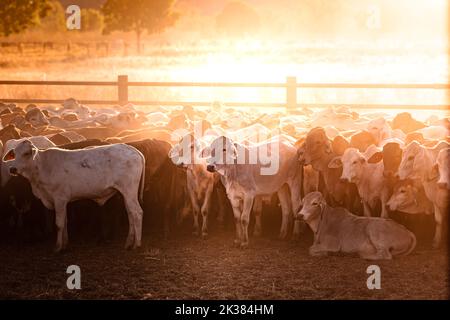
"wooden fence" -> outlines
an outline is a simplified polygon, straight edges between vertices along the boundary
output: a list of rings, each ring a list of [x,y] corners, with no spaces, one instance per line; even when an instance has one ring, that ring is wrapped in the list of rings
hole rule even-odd
[[[285,83],[209,82],[137,82],[129,81],[127,75],[119,75],[116,81],[33,81],[11,80],[0,80],[0,85],[35,85],[58,86],[110,86],[117,87],[117,100],[81,100],[80,102],[84,104],[90,104],[111,105],[116,104],[123,105],[129,103],[137,105],[154,105],[173,106],[180,105],[207,106],[211,104],[211,101],[137,101],[129,100],[129,96],[128,91],[129,87],[189,87],[224,88],[276,88],[284,90],[286,98],[284,102],[269,103],[257,102],[224,102],[226,106],[237,107],[285,107],[288,111],[296,108],[305,106],[312,107],[325,107],[330,105],[339,106],[345,106],[364,109],[374,108],[387,109],[418,109],[441,110],[449,110],[450,106],[446,104],[442,105],[432,105],[382,104],[342,104],[330,103],[326,104],[304,103],[299,102],[298,91],[304,88],[333,88],[356,89],[417,89],[450,90],[450,84],[362,84],[340,83],[298,83],[296,77],[287,77]],[[2,99],[0,96],[0,101],[8,103],[62,103],[64,100],[50,99]]]

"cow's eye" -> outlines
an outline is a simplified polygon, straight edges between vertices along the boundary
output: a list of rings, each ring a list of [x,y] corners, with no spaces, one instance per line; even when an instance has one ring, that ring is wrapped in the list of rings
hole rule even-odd
[[[221,150],[224,152],[226,152],[226,149]]]
[[[357,164],[357,163],[356,159],[354,162],[353,160],[353,164]]]
[[[408,159],[410,161],[414,159],[414,156],[409,156]]]
[[[403,189],[402,190],[401,188],[400,193],[405,193],[407,191]]]
[[[25,157],[28,157],[32,155],[32,152],[30,151],[26,152],[24,154]]]
[[[317,206],[319,204],[317,202],[313,202],[312,205]]]

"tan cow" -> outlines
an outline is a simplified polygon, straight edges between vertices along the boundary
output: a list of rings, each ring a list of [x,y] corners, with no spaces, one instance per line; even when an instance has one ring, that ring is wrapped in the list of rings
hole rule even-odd
[[[434,209],[434,215],[436,224],[435,235],[433,241],[433,247],[436,248],[440,246],[442,242],[442,236],[446,214],[449,205],[448,190],[438,186],[438,178],[433,172],[433,167],[436,162],[439,151],[450,147],[449,143],[441,142],[433,148],[428,148],[421,145],[417,142],[413,140],[404,150],[398,172],[399,178],[403,180],[408,179],[414,180],[416,185],[423,185],[427,198],[433,203]]]
[[[305,196],[303,200],[303,208],[296,216],[297,219],[303,219],[310,227],[314,233],[314,242],[309,251],[311,255],[316,256],[326,255],[333,252],[356,253],[362,258],[370,260],[377,260],[392,259],[393,256],[402,255],[406,255],[412,252],[416,245],[416,239],[415,235],[403,226],[389,219],[370,217],[361,217],[354,215],[344,208],[333,208],[328,206],[324,198],[320,192],[312,192]]]

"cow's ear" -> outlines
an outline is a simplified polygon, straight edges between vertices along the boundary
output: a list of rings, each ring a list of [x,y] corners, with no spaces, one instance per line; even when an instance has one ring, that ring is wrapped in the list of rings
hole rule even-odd
[[[203,149],[202,149],[200,153],[200,157],[205,158],[210,157],[211,155],[211,148],[208,146]]]
[[[340,156],[337,156],[335,157],[329,162],[328,167],[331,168],[337,168],[342,167],[342,163],[341,158]]]
[[[175,146],[171,148],[168,154],[169,159],[170,158],[173,158],[177,156],[179,156],[179,151],[177,146]]]
[[[0,155],[3,154],[3,144],[1,140],[0,143]]]
[[[432,167],[431,171],[429,172],[428,179],[430,180],[434,180],[438,178],[439,176],[439,172],[437,163],[436,165],[435,163]]]
[[[343,155],[346,149],[350,147],[350,143],[342,136],[341,135],[337,135],[333,140],[331,144],[332,149],[335,154],[338,155]]]
[[[3,157],[3,161],[7,161],[14,160],[15,158],[15,154],[14,149],[12,149]]]
[[[380,162],[383,158],[383,153],[381,152],[375,152],[367,161],[368,163],[372,163],[372,164]]]

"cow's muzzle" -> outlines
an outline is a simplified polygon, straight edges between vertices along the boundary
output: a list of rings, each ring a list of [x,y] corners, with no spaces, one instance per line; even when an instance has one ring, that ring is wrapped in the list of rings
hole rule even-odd
[[[12,166],[9,170],[10,174],[14,176],[17,176],[18,175],[18,171],[17,168],[13,167]]]
[[[207,165],[207,171],[210,172],[215,172],[216,170],[215,171],[215,166],[213,165]]]

